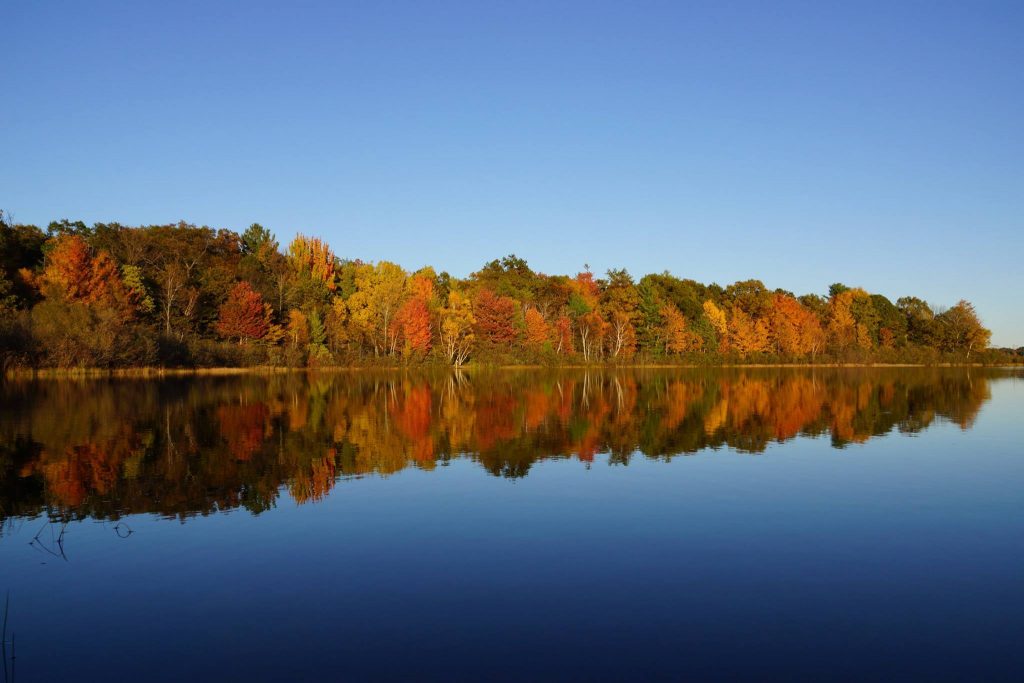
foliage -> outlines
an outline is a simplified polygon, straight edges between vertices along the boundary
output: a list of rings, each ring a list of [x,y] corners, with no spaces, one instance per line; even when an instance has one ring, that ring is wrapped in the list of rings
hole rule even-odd
[[[441,346],[447,361],[456,367],[464,364],[468,359],[473,349],[475,341],[474,327],[476,323],[471,302],[467,296],[456,290],[452,290],[449,294],[447,306],[442,309],[441,313],[440,336]]]
[[[362,373],[316,377],[294,374],[237,377],[185,383],[171,390],[151,382],[67,382],[58,388],[13,382],[0,386],[0,408],[7,428],[0,432],[0,479],[5,486],[0,524],[13,516],[110,519],[146,513],[181,517],[245,507],[256,514],[272,507],[285,490],[299,503],[326,496],[341,477],[394,473],[409,468],[429,469],[456,458],[468,458],[493,476],[524,477],[543,459],[571,460],[586,466],[598,452],[607,452],[611,463],[629,463],[631,458],[669,459],[725,447],[749,454],[763,453],[771,445],[805,434],[838,449],[895,432],[916,434],[940,422],[970,428],[990,396],[997,371],[911,369],[898,372],[866,370],[852,374],[823,369],[813,373],[652,371],[592,370],[478,375],[467,381],[464,373]],[[255,348],[202,340],[190,351],[208,362],[225,362]]]
[[[356,291],[347,299],[350,315],[350,324],[356,337],[372,348],[375,356],[394,356],[398,345],[400,326],[396,318],[406,294],[406,274],[398,265],[383,261],[376,265],[364,264],[357,267],[355,275]]]
[[[534,308],[530,308],[525,315],[526,334],[525,343],[533,347],[538,348],[551,341],[551,328],[538,309]]]
[[[573,276],[539,274],[515,254],[493,260],[462,281],[428,267],[410,273],[395,263],[340,259],[322,239],[298,235],[282,254],[275,234],[256,222],[241,234],[183,223],[135,227],[67,220],[53,221],[45,232],[34,226],[16,225],[0,212],[0,358],[5,368],[34,365],[68,367],[84,366],[252,364],[415,363],[657,362],[663,359],[691,363],[762,361],[813,362],[1020,362],[1017,352],[988,349],[990,334],[969,302],[938,309],[915,297],[890,298],[856,287],[833,283],[827,297],[768,289],[760,280],[745,280],[723,287],[661,273],[645,275],[637,281],[624,269],[612,269],[599,279],[587,268]]]
[[[476,321],[476,332],[479,340],[495,345],[509,345],[517,338],[517,331],[515,323],[516,303],[511,297],[496,294],[492,290],[484,288],[478,291],[473,303],[473,314]]]
[[[420,357],[428,353],[431,347],[431,317],[426,298],[422,296],[414,296],[406,300],[399,310],[397,316],[398,324],[408,349],[409,354],[415,354]]]
[[[664,328],[662,336],[664,340],[666,354],[682,354],[690,351],[699,350],[703,345],[703,339],[688,329],[686,320],[680,311],[672,304],[667,304],[660,310]]]
[[[233,286],[226,302],[220,307],[216,330],[223,337],[238,339],[240,344],[247,340],[261,340],[269,330],[271,321],[261,295],[253,289],[248,282],[242,281]]]

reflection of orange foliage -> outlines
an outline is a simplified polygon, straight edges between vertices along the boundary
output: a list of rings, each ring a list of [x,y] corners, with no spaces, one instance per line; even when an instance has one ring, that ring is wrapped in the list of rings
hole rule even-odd
[[[428,385],[421,385],[407,389],[404,400],[396,411],[395,422],[397,427],[412,443],[412,458],[421,463],[432,462],[434,453],[433,442],[431,435],[432,416],[431,412],[432,402],[432,396]]]
[[[669,430],[675,429],[684,419],[689,409],[691,401],[688,384],[680,381],[673,381],[666,387],[665,406],[665,411],[662,418],[662,426]]]
[[[764,381],[751,379],[743,375],[740,379],[731,384],[728,391],[730,406],[730,415],[732,426],[741,426],[768,413],[770,406],[769,390],[768,383]]]
[[[335,480],[335,449],[331,448],[325,457],[316,459],[312,461],[308,472],[301,472],[296,475],[289,488],[291,494],[297,503],[314,502],[322,500],[333,488]]]
[[[290,431],[297,431],[304,428],[308,419],[308,401],[299,401],[297,396],[293,396],[291,404],[288,411],[289,427]]]
[[[558,404],[556,408],[556,412],[559,423],[566,424],[571,416],[573,409],[572,397],[575,391],[575,382],[571,380],[563,382],[559,381],[556,385],[559,390]]]
[[[859,415],[869,404],[874,392],[871,384],[864,382],[857,385],[845,385],[839,388],[837,395],[830,404],[831,410],[831,424],[834,437],[841,441],[858,442],[865,442],[871,435],[870,431],[862,429],[858,431],[856,423]]]
[[[704,430],[707,436],[712,436],[720,428],[725,424],[728,413],[728,400],[724,398],[717,401],[704,415]]]
[[[550,393],[546,390],[541,388],[525,392],[524,398],[525,410],[525,427],[529,430],[535,429],[544,422],[551,410],[551,398]]]
[[[395,419],[397,427],[409,438],[413,440],[421,439],[429,434],[431,425],[431,411],[432,399],[429,387],[424,385],[407,388],[404,400],[396,411]]]
[[[73,507],[81,505],[88,493],[93,492],[100,495],[105,495],[113,489],[118,479],[120,460],[112,451],[101,448],[98,444],[89,443],[69,448],[62,459],[50,462],[44,453],[43,473],[51,496],[57,504]]]
[[[477,404],[477,424],[476,443],[478,450],[483,451],[489,450],[499,443],[513,438],[518,432],[515,417],[516,400],[511,393],[504,391],[490,392],[486,397],[482,397]]]
[[[586,429],[576,444],[570,444],[570,448],[576,451],[578,458],[584,462],[593,462],[594,457],[603,447],[604,436],[607,419],[611,409],[603,389],[597,382],[593,382],[587,377],[582,386],[579,409],[585,425]]]
[[[770,412],[770,424],[772,425],[774,438],[781,441],[793,437],[820,416],[822,404],[825,398],[809,379],[802,377],[780,383],[774,387],[771,395]]]
[[[48,486],[48,492],[56,504],[72,507],[77,507],[84,501],[87,490],[86,473],[81,472],[77,466],[78,463],[72,460],[63,460],[45,466],[43,470]]]
[[[475,395],[470,391],[457,389],[452,380],[442,395],[438,429],[447,435],[448,444],[452,452],[461,453],[472,450],[472,443],[476,429]]]
[[[236,460],[247,461],[261,446],[266,436],[268,419],[270,411],[264,403],[253,403],[240,405],[229,404],[218,407],[216,414],[220,427],[220,432],[227,443],[229,450]]]
[[[609,446],[613,451],[628,452],[633,450],[635,442],[637,387],[635,378],[628,376],[622,379],[615,378],[612,383],[612,415],[610,419],[609,440]]]
[[[895,396],[895,385],[890,382],[881,385],[879,393],[879,403],[884,408],[888,408],[894,404]]]
[[[91,395],[68,383],[46,394],[21,430],[45,441],[3,445],[10,450],[7,480],[30,491],[21,497],[41,496],[37,504],[78,511],[154,511],[178,515],[245,505],[259,511],[272,504],[283,482],[298,502],[315,501],[328,494],[339,475],[396,473],[411,465],[429,469],[438,460],[470,455],[496,476],[523,476],[538,459],[572,457],[591,463],[600,452],[621,463],[637,452],[660,458],[723,446],[749,453],[762,452],[768,444],[804,435],[830,434],[836,447],[897,429],[913,433],[941,416],[967,429],[990,394],[985,377],[922,372],[906,375],[821,371],[788,373],[734,370],[716,374],[571,372],[539,378],[530,374],[483,376],[455,374],[436,379],[408,377],[280,378],[271,389],[258,383],[206,387],[181,402],[138,400],[111,387],[90,387]]]
[[[844,441],[852,441],[854,437],[854,433],[853,420],[856,412],[854,403],[849,400],[839,400],[831,402],[831,427],[835,437]]]

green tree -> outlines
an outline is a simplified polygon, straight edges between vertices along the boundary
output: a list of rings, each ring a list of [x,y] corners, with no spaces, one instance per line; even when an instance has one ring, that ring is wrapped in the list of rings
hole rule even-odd
[[[259,257],[263,253],[268,250],[278,251],[279,246],[277,240],[269,230],[258,223],[252,223],[241,236],[242,250],[242,254],[246,256],[251,255]]]
[[[909,342],[918,346],[933,346],[938,339],[938,332],[935,322],[935,316],[930,306],[922,300],[916,297],[902,297],[897,300],[897,307],[904,317],[906,321],[907,337]]]

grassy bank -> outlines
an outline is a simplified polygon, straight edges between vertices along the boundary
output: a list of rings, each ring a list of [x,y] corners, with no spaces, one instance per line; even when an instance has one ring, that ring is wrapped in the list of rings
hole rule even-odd
[[[295,373],[334,373],[368,371],[427,370],[450,370],[450,366],[439,364],[414,364],[410,365],[331,365],[312,367],[256,366],[248,367],[165,368],[157,367],[103,368],[18,368],[8,370],[4,376],[8,379],[77,379],[122,378],[157,379],[170,377],[207,376],[267,375]],[[941,368],[964,367],[1023,368],[1024,363],[968,363],[964,362],[914,363],[827,362],[809,363],[723,363],[710,364],[680,363],[605,363],[548,365],[542,364],[501,364],[471,363],[461,366],[461,371],[550,369],[567,370],[631,370],[635,369],[786,368],[915,368],[930,367]]]

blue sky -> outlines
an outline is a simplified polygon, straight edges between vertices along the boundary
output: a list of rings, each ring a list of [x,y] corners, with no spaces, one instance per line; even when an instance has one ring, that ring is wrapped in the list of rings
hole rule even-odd
[[[667,269],[681,276],[724,284],[751,277],[797,292],[823,292],[836,280],[892,297],[913,293],[938,305],[973,300],[999,344],[1024,345],[1024,268],[1024,2],[549,2],[4,3],[0,8],[6,54],[0,65],[0,206],[20,221],[41,224],[60,217],[134,224],[183,220],[239,230],[258,220],[285,242],[297,231],[326,237],[341,257],[393,260],[411,269],[428,263],[462,277],[494,257],[514,252],[544,273],[625,267],[636,275]]]

